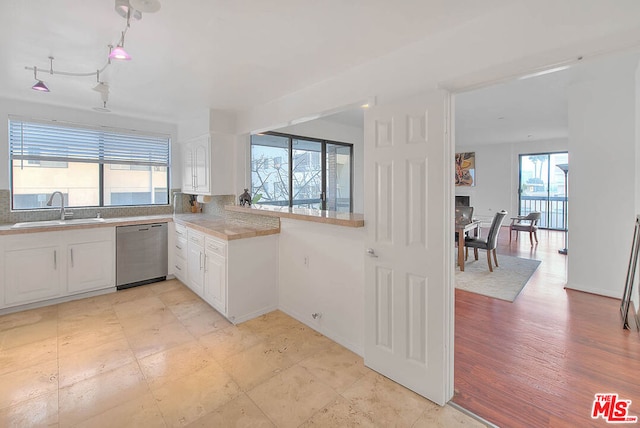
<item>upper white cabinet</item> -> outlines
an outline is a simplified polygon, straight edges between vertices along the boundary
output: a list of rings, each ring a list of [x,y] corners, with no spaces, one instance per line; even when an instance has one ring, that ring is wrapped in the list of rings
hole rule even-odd
[[[211,153],[211,143],[209,135],[204,135],[183,144],[182,154],[183,158],[183,182],[182,191],[185,193],[194,194],[211,195],[211,167],[210,163]]]
[[[206,195],[213,195],[234,194],[232,183],[233,179],[234,148],[235,136],[214,133],[204,135],[182,143],[182,162],[183,174],[182,191],[187,194]]]

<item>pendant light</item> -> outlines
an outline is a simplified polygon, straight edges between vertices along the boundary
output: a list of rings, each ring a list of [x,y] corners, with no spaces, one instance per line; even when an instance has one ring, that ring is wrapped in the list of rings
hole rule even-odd
[[[132,59],[130,55],[126,52],[123,45],[124,45],[124,31],[122,34],[121,41],[115,48],[111,49],[109,56],[108,55],[109,60],[123,60],[128,61]]]
[[[46,85],[43,81],[37,78],[37,68],[38,67],[34,66],[34,77],[37,81],[32,87],[32,89],[37,91],[44,92],[50,92],[49,88]]]
[[[32,87],[32,89],[37,91],[44,92],[50,92],[49,88],[47,87],[43,81],[38,79],[37,76],[37,67],[34,66],[34,77],[37,81]]]

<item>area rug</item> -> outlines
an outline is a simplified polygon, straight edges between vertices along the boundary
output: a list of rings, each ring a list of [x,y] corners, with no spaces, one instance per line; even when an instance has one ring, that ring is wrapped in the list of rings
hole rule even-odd
[[[455,279],[456,288],[502,300],[513,302],[541,263],[541,261],[502,255],[498,255],[499,267],[495,267],[493,272],[489,272],[485,252],[480,250],[479,261],[474,260],[472,252],[465,264],[465,271],[463,272],[456,268]]]

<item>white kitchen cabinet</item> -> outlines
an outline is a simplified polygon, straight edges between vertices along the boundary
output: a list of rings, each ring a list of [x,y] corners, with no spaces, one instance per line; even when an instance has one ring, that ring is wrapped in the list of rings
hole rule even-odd
[[[175,229],[173,243],[173,273],[179,280],[186,284],[188,283],[188,266],[187,262],[188,254],[187,230],[185,226],[180,224],[173,223]]]
[[[277,285],[278,253],[278,236],[273,235],[226,241],[187,227],[187,281],[182,281],[204,300],[235,324],[239,323],[277,309],[278,295]],[[181,249],[174,248],[174,258],[180,260]]]
[[[6,236],[0,236],[0,308],[3,308],[5,305],[5,289],[4,282],[5,284],[5,279],[4,256]]]
[[[65,230],[50,232],[22,233],[3,237],[0,248],[2,272],[0,286],[4,299],[0,299],[0,309],[54,299],[62,299],[73,295],[112,288],[115,290],[115,227],[102,227],[93,229]]]
[[[87,229],[68,231],[65,235],[67,246],[66,254],[67,258],[67,292],[72,294],[106,288],[115,286],[115,242],[113,228],[99,228],[97,229]]]
[[[62,292],[64,276],[66,270],[64,264],[64,251],[60,242],[60,235],[56,232],[51,233],[31,234],[18,237],[12,236],[6,240],[6,248],[3,254],[4,270],[5,306],[14,306],[18,304],[24,304],[60,296]]]
[[[210,164],[211,152],[211,144],[209,135],[205,135],[183,144],[182,157],[183,155],[183,180],[182,191],[185,193],[207,195],[211,195],[211,168]]]
[[[226,289],[227,309],[225,316],[235,324],[240,323],[277,309],[278,303],[278,235],[262,236],[228,241],[226,262],[227,272],[227,285]]]
[[[194,177],[195,171],[194,160],[193,147],[188,143],[184,143],[181,148],[182,168],[182,189],[181,189],[183,193],[192,194],[195,192],[195,184]]]
[[[182,189],[183,193],[199,195],[217,195],[234,194],[233,179],[234,150],[235,136],[231,135],[213,133],[204,135],[182,143]]]
[[[226,297],[227,280],[226,269],[226,260],[225,251],[226,243],[207,236],[205,239],[205,270],[203,299],[223,314],[227,314]]]
[[[187,231],[188,242],[187,247],[188,282],[186,284],[197,294],[202,297],[203,296],[204,282],[204,275],[205,271],[204,266],[205,259],[204,246],[204,236],[203,234],[188,228]]]

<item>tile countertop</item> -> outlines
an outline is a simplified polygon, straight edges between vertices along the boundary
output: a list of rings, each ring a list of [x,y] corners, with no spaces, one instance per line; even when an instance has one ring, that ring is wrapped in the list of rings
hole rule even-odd
[[[268,216],[286,218],[350,227],[364,227],[364,214],[312,209],[282,206],[262,205],[257,204],[250,207],[231,205],[225,206],[225,210]]]
[[[279,233],[281,228],[235,222],[228,222],[224,218],[208,216],[203,214],[177,214],[175,217],[171,215],[160,215],[129,217],[105,218],[105,221],[100,223],[82,224],[20,228],[13,229],[11,224],[0,225],[0,235],[9,235],[79,229],[103,227],[123,226],[161,222],[176,222],[224,240],[231,240],[261,236]]]
[[[191,228],[224,240],[232,240],[277,234],[280,233],[280,228],[271,226],[237,222],[230,222],[221,217],[216,217],[199,214],[179,214],[174,220],[175,223],[182,224]]]

